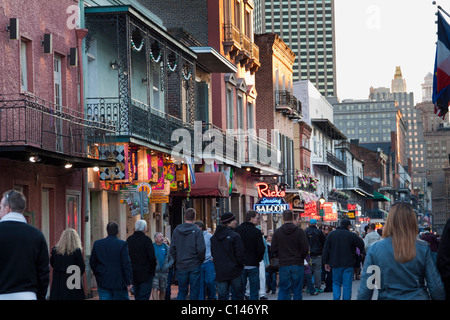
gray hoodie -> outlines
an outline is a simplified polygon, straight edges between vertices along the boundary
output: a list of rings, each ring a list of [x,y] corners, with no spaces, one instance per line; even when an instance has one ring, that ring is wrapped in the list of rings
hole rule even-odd
[[[203,233],[197,226],[192,223],[183,223],[176,227],[173,233],[171,242],[170,253],[175,261],[176,270],[191,270],[201,265],[205,259],[206,248]]]

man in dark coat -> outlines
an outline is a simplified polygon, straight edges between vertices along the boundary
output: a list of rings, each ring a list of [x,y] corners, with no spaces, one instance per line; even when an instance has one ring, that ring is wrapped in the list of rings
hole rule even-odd
[[[135,225],[135,230],[134,234],[128,237],[127,241],[133,274],[133,285],[135,300],[149,300],[152,289],[153,278],[155,274],[156,260],[153,243],[150,238],[144,234],[147,230],[147,224],[145,220],[138,220]]]
[[[118,230],[118,224],[112,221],[107,224],[107,231],[108,237],[95,241],[91,252],[90,263],[91,268],[96,278],[100,300],[129,300],[128,292],[131,288],[132,284],[132,268],[128,250],[128,246],[126,242],[117,238]]]
[[[324,235],[322,231],[318,229],[316,225],[318,220],[312,218],[309,223],[309,227],[305,231],[309,244],[310,250],[311,264],[312,272],[314,276],[314,285],[316,292],[323,292],[320,287],[321,283],[322,258],[323,248],[326,240]]]
[[[46,295],[49,282],[49,258],[48,247],[43,233],[35,227],[28,225],[23,213],[26,207],[26,199],[22,193],[11,189],[3,194],[0,205],[0,300],[44,300]]]
[[[264,258],[265,248],[262,236],[260,230],[256,228],[260,221],[260,214],[253,210],[246,212],[245,221],[234,230],[241,236],[245,249],[245,257],[244,261],[245,265],[242,275],[243,286],[245,286],[248,278],[250,289],[250,300],[258,300],[260,283],[259,276],[259,263]]]
[[[333,292],[333,300],[340,300],[341,294],[341,285],[343,288],[343,300],[350,300],[352,291],[353,269],[355,261],[356,248],[359,248],[361,254],[365,254],[364,247],[364,241],[354,233],[350,231],[351,223],[349,219],[344,219],[338,228],[330,233],[327,237],[324,248],[323,255],[323,261],[326,271],[330,271],[332,268]]]
[[[292,210],[285,210],[283,213],[284,224],[274,232],[271,248],[272,253],[279,258],[279,289],[278,300],[291,300],[291,290],[294,300],[302,300],[303,277],[304,271],[304,260],[308,254],[309,246],[307,238],[303,229],[297,226],[298,221],[294,219]]]
[[[211,240],[211,252],[213,259],[215,269],[219,300],[228,300],[230,289],[231,286],[235,295],[236,300],[244,300],[244,290],[241,276],[244,265],[245,248],[240,235],[233,230],[236,226],[236,218],[231,212],[226,212],[221,217],[221,223],[217,228]]]

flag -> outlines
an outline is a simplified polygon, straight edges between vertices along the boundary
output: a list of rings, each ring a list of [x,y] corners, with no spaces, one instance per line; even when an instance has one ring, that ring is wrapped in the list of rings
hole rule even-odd
[[[433,97],[432,97],[435,108],[435,113],[440,118],[444,119],[450,103],[450,26],[439,11],[438,13],[438,39],[436,49],[435,64],[433,80]]]

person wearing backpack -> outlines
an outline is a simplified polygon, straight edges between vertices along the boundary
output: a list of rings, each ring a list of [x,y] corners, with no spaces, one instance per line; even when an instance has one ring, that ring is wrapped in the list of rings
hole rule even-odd
[[[318,229],[316,225],[318,220],[312,218],[309,223],[309,227],[305,231],[308,241],[310,248],[311,266],[311,270],[314,280],[314,285],[316,292],[320,293],[324,291],[320,288],[321,282],[322,258],[323,249],[326,239],[322,231]]]

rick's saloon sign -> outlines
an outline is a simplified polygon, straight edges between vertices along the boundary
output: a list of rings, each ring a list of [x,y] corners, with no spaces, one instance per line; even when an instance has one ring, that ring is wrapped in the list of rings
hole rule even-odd
[[[285,191],[279,190],[277,185],[274,185],[274,189],[272,190],[267,183],[260,182],[256,184],[258,192],[259,200],[254,206],[254,210],[262,214],[272,214],[283,213],[284,210],[290,209],[290,205],[284,199],[285,195]]]

